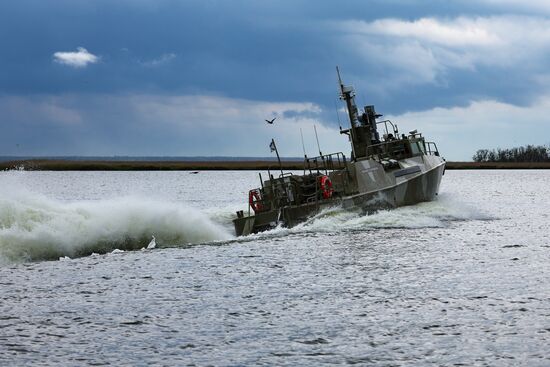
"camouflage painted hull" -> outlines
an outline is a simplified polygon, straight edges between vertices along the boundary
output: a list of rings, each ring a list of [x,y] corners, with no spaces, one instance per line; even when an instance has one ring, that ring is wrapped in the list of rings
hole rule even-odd
[[[404,169],[398,170],[393,172],[395,180],[385,187],[377,187],[377,184],[372,178],[367,187],[374,187],[374,189],[344,198],[342,204],[343,208],[360,208],[366,211],[373,211],[384,208],[393,208],[408,205],[412,205],[421,202],[434,200],[438,193],[440,184],[445,168],[445,162],[438,157],[429,164],[412,165]],[[412,172],[411,167],[418,167],[419,171]],[[407,169],[412,173],[407,173]],[[396,173],[399,177],[395,177]]]
[[[342,171],[334,171],[329,174],[338,195],[327,199],[299,205],[291,205],[264,212],[241,217],[234,220],[236,235],[245,235],[271,229],[279,225],[291,227],[304,221],[326,208],[340,206],[345,209],[353,210],[360,209],[367,213],[373,212],[380,209],[387,209],[434,200],[438,193],[440,184],[445,168],[445,162],[440,156],[429,156],[425,155],[404,160],[399,162],[399,166],[394,169],[388,170],[380,163],[371,159],[351,163],[347,174],[343,176]]]

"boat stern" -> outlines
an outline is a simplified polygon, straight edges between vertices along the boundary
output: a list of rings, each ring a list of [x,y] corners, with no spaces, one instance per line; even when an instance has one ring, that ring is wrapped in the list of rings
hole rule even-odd
[[[249,235],[249,234],[267,230],[276,227],[278,222],[279,216],[279,211],[272,210],[272,211],[263,212],[252,215],[245,216],[242,210],[237,213],[237,218],[233,220],[233,223],[235,228],[235,232],[237,236]]]

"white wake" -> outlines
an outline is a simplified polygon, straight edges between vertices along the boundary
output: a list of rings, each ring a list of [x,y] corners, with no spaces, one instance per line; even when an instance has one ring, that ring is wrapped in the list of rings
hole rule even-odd
[[[67,256],[71,258],[90,254],[95,252],[105,253],[115,249],[130,250],[146,247],[154,234],[157,246],[173,246],[231,239],[233,235],[224,227],[199,210],[175,203],[151,200],[143,197],[127,197],[94,201],[63,202],[16,187],[3,186],[0,190],[0,263],[54,259]]]

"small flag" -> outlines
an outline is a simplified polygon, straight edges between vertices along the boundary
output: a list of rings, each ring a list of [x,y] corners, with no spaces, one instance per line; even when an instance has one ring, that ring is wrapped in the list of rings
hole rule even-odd
[[[270,152],[276,151],[276,148],[274,140],[272,140],[269,146],[270,148]]]

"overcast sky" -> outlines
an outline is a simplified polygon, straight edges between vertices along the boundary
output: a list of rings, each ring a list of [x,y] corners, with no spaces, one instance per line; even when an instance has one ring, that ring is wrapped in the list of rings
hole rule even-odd
[[[339,64],[345,83],[355,85],[359,105],[374,104],[377,111],[397,123],[402,133],[417,128],[430,140],[435,140],[447,160],[469,160],[477,149],[550,143],[550,1],[472,0],[289,1],[63,0],[19,0],[0,2],[0,155],[269,156],[269,139],[275,138],[282,156],[302,156],[300,127],[310,156],[317,150],[312,126],[317,125],[322,152],[351,150],[345,136],[339,134],[337,109],[344,107],[338,99],[335,66]],[[343,128],[349,125],[342,110],[339,114]],[[263,119],[278,117],[273,125],[267,125]]]

